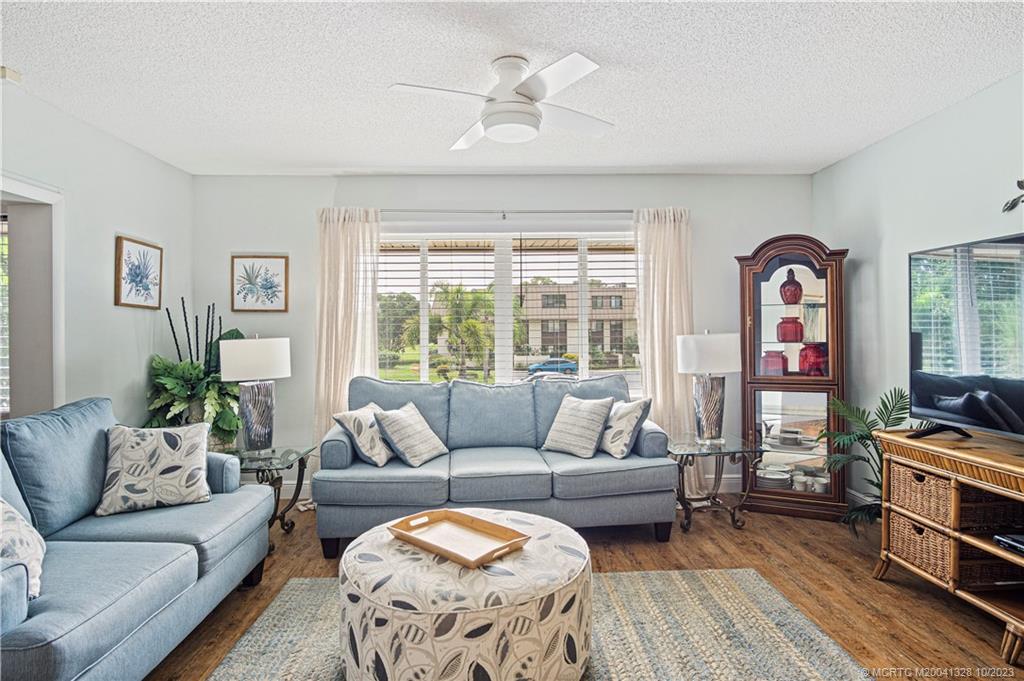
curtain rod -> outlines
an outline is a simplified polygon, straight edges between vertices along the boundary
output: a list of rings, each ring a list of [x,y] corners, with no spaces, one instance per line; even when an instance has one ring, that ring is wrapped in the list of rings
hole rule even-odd
[[[415,213],[438,214],[473,214],[496,215],[521,214],[625,214],[631,215],[635,212],[630,209],[608,209],[586,210],[513,210],[493,209],[489,210],[469,209],[434,209],[387,208],[380,209],[380,213]]]

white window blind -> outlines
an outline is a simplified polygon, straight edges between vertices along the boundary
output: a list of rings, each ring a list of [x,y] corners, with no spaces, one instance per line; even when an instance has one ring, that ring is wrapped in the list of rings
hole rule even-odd
[[[636,262],[630,237],[593,240],[548,235],[524,237],[483,235],[454,240],[416,240],[384,239],[381,249],[378,284],[380,344],[380,376],[394,380],[447,380],[458,377],[490,383],[522,379],[539,369],[587,376],[610,373],[624,373],[633,393],[641,394],[635,315],[636,287]]]
[[[1018,244],[988,244],[981,247],[968,246],[913,257],[911,263],[912,290],[911,317],[913,331],[921,336],[922,356],[921,370],[948,375],[977,374],[1018,377],[1024,375],[1024,340],[1022,311],[1024,280],[1024,253]]]

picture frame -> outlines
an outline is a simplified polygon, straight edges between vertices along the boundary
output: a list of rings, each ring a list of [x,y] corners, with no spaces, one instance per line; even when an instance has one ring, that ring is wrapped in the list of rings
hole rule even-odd
[[[233,312],[289,312],[289,255],[247,255],[231,255],[230,292]]]
[[[114,301],[115,306],[155,310],[161,310],[163,282],[163,248],[159,245],[124,236],[117,236],[115,242]]]

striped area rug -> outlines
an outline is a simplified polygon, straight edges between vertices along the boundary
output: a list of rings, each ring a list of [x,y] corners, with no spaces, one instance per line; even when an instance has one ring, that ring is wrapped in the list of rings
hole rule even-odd
[[[796,680],[837,681],[870,679],[865,670],[754,570],[706,570],[594,574],[594,634],[590,667],[583,681],[677,681]],[[338,591],[336,579],[292,579],[225,658],[211,677],[215,681],[297,681],[302,680],[345,681],[340,670],[338,623]]]

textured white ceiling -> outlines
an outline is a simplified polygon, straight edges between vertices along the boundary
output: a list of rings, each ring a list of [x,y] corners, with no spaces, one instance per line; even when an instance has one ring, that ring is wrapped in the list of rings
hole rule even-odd
[[[1024,3],[954,3],[462,4],[216,4],[24,4],[5,2],[2,8],[3,63],[22,72],[26,91],[192,173],[418,172],[663,170],[685,172],[814,172],[1021,69]],[[446,150],[477,118],[480,108],[471,103],[390,93],[385,88],[396,80],[484,92],[491,86],[488,62],[502,54],[523,54],[538,68],[576,50],[601,64],[601,69],[550,100],[615,122],[617,130],[598,140],[548,128],[531,144],[505,146],[485,140],[465,153]]]

